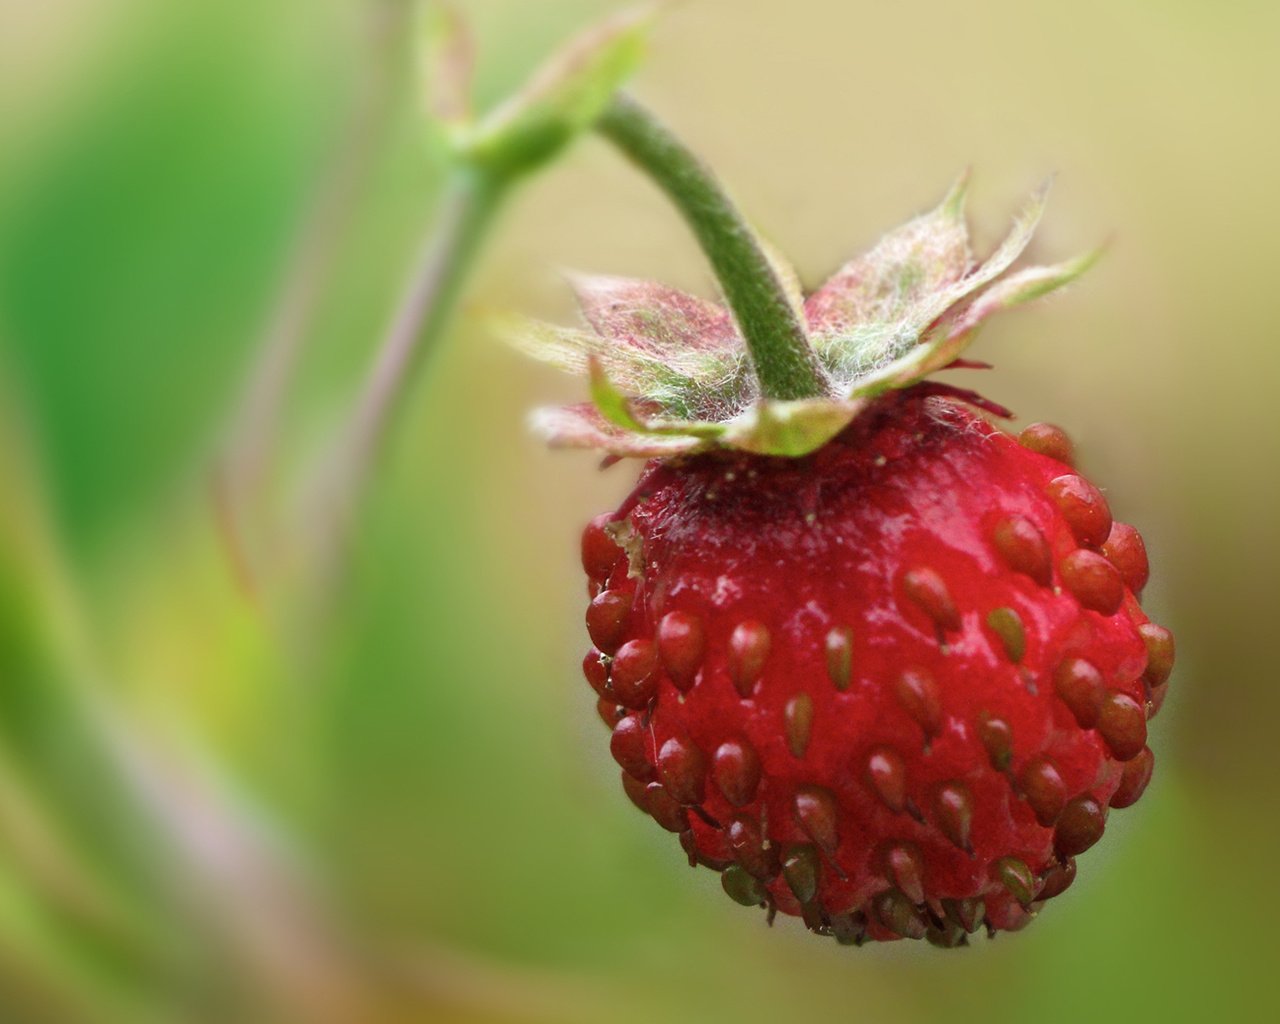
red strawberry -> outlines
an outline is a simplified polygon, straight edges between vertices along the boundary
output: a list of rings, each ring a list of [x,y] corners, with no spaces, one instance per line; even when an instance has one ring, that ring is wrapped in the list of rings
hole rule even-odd
[[[1021,928],[1040,905],[1071,885],[1075,859],[1102,836],[1109,810],[1136,802],[1152,774],[1146,722],[1162,701],[1174,653],[1170,633],[1148,621],[1137,601],[1149,571],[1141,538],[1133,528],[1113,521],[1104,495],[1072,469],[1072,446],[1060,429],[1036,423],[1015,440],[970,407],[1004,412],[971,393],[919,380],[931,370],[951,363],[984,316],[1068,280],[1081,266],[1026,270],[997,281],[1021,246],[1008,244],[986,265],[971,267],[956,193],[940,209],[901,229],[810,297],[804,309],[815,349],[840,387],[836,397],[781,405],[759,400],[742,368],[732,320],[715,306],[649,285],[597,280],[585,286],[584,310],[608,345],[570,336],[590,356],[601,413],[582,406],[548,418],[554,440],[655,457],[622,507],[590,523],[581,548],[592,597],[586,619],[593,646],[584,663],[631,800],[679,837],[691,861],[721,871],[725,891],[738,902],[801,916],[812,930],[854,943],[911,936],[954,947],[984,923],[989,932]],[[604,375],[605,366],[641,397],[621,400]]]
[[[1066,888],[1075,858],[1101,837],[1108,807],[1134,803],[1151,774],[1145,727],[1171,651],[1167,633],[1148,623],[1130,586],[1146,576],[1137,532],[1112,520],[1103,495],[1064,463],[1023,446],[956,402],[909,389],[886,397],[820,450],[798,460],[719,452],[650,464],[619,511],[593,521],[583,536],[584,564],[597,592],[586,618],[595,645],[587,669],[615,723],[612,747],[634,799],[665,826],[680,833],[692,859],[724,870],[724,886],[735,899],[802,915],[813,928],[856,939],[924,936],[951,945],[983,920],[993,929],[1020,928],[1040,901]]]

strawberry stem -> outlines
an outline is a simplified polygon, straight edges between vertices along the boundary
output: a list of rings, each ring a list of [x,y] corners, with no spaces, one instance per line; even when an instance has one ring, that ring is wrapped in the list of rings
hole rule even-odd
[[[707,166],[648,111],[630,97],[618,93],[595,126],[671,198],[694,233],[710,261],[745,340],[763,396],[781,401],[830,395],[827,377],[808,339],[801,312],[795,308],[757,235]]]

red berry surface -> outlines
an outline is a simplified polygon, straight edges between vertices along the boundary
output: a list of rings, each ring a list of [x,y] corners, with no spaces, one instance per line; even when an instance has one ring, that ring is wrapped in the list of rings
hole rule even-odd
[[[649,462],[628,500],[587,527],[581,547],[593,597],[586,617],[593,646],[585,663],[629,797],[663,827],[677,834],[691,861],[722,872],[723,889],[736,901],[803,918],[810,929],[849,942],[915,937],[954,947],[979,928],[1020,929],[1043,901],[1064,891],[1075,875],[1075,860],[1103,835],[1109,810],[1134,804],[1152,776],[1146,724],[1163,699],[1173,657],[1172,636],[1144,616],[1137,597],[1148,575],[1145,550],[1134,528],[1113,522],[1104,495],[1067,463],[1073,450],[1061,430],[1040,425],[1014,438],[956,400],[911,388],[885,397],[827,445],[800,459],[721,451]]]

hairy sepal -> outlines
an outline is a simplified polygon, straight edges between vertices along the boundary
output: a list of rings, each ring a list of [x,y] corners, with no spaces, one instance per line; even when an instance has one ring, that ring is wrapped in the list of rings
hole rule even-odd
[[[593,357],[615,385],[661,410],[666,419],[717,424],[735,418],[758,397],[747,354],[729,313],[715,304],[659,284],[618,277],[570,275],[584,317],[592,330],[567,328],[507,315],[494,324],[516,348],[571,374],[586,375]]]
[[[887,234],[868,252],[846,263],[804,303],[811,330],[818,339],[837,339],[862,332],[906,322],[921,305],[964,276],[971,269],[972,259],[964,213],[967,177],[960,177],[937,207]]]
[[[705,441],[691,437],[658,436],[623,429],[612,423],[590,402],[558,407],[546,407],[535,410],[530,417],[530,428],[552,447],[593,450],[620,457],[654,458],[690,454],[709,447]]]
[[[520,348],[562,369],[590,376],[594,406],[539,413],[535,424],[553,445],[598,448],[615,456],[653,456],[688,453],[719,447],[777,456],[802,457],[827,443],[884,392],[911,386],[954,363],[989,316],[1048,294],[1075,279],[1097,260],[1099,251],[1057,265],[1009,271],[1028,245],[1044,210],[1049,184],[1042,185],[1016,217],[1006,238],[985,261],[975,264],[964,216],[966,176],[959,178],[938,206],[884,237],[868,253],[846,264],[805,301],[793,270],[780,254],[768,249],[769,258],[807,325],[809,339],[835,386],[834,397],[783,401],[764,400],[751,373],[746,347],[729,313],[717,305],[659,284],[614,277],[572,278],[589,332],[529,322],[508,331]]]
[[[1102,250],[1096,250],[1084,256],[1052,266],[1028,268],[999,282],[982,293],[953,317],[939,324],[922,342],[902,356],[857,382],[848,397],[869,399],[891,390],[910,386],[947,367],[969,346],[978,327],[994,314],[1046,295],[1078,278],[1099,258]]]
[[[963,220],[964,179],[960,180],[937,209],[887,237],[862,262],[861,277],[841,271],[811,299],[811,327],[826,358],[836,366],[836,377],[849,395],[860,393],[860,385],[876,377],[881,370],[898,362],[920,344],[929,328],[949,310],[1006,272],[1028,245],[1043,212],[1049,184],[1042,185],[1015,220],[1012,229],[992,256],[976,268],[972,267],[967,229]],[[850,311],[856,311],[858,320],[849,321]]]
[[[605,418],[616,426],[635,433],[714,440],[719,438],[725,433],[725,425],[720,423],[669,419],[663,417],[661,409],[655,409],[652,415],[640,409],[639,404],[622,393],[610,380],[600,360],[592,355],[588,365],[592,402]]]

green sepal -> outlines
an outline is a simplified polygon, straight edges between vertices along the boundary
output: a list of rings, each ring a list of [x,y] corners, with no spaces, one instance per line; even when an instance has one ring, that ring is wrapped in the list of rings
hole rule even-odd
[[[1052,266],[1028,268],[993,285],[965,308],[949,323],[944,323],[923,342],[898,359],[858,382],[850,394],[850,398],[870,398],[890,390],[909,386],[944,368],[956,359],[969,344],[976,329],[991,315],[1041,297],[1072,282],[1096,262],[1103,250],[1099,248],[1081,257]]]
[[[1026,248],[1043,213],[1050,183],[1043,184],[1016,218],[1006,239],[986,261],[973,268],[962,206],[968,177],[961,177],[936,209],[889,234],[867,255],[846,266],[810,299],[809,311],[825,357],[835,364],[843,394],[860,395],[886,368],[913,357],[929,329],[949,311],[1003,274]]]
[[[631,412],[630,401],[610,382],[598,357],[591,354],[588,358],[589,383],[590,395],[593,403],[606,420],[625,430],[640,433],[646,433],[645,425]]]
[[[761,401],[728,425],[723,437],[725,446],[766,455],[798,457],[811,453],[826,444],[854,419],[865,403],[826,399],[785,401]]]
[[[715,440],[726,434],[727,424],[712,422],[667,419],[648,416],[638,410],[634,402],[617,389],[610,380],[599,357],[592,355],[588,357],[589,384],[592,401],[603,417],[611,423],[625,430],[643,434]]]
[[[957,360],[989,316],[1041,297],[1073,281],[1098,260],[1101,250],[1053,266],[1009,270],[1026,248],[1043,212],[1049,184],[1037,190],[995,252],[980,264],[973,261],[963,212],[966,178],[961,177],[937,207],[887,235],[865,255],[848,263],[806,301],[783,257],[764,248],[836,389],[836,396],[779,401],[763,398],[751,372],[746,346],[727,309],[659,284],[620,278],[574,278],[589,331],[528,322],[512,331],[519,347],[566,370],[590,375],[593,404],[539,412],[535,424],[552,445],[599,449],[618,456],[654,457],[725,448],[786,457],[802,457],[830,441],[883,393],[912,386]]]

